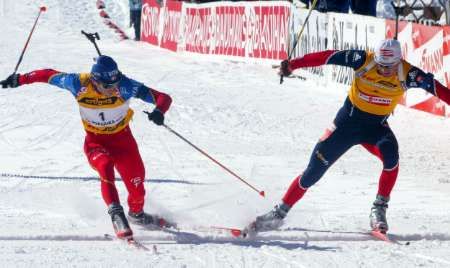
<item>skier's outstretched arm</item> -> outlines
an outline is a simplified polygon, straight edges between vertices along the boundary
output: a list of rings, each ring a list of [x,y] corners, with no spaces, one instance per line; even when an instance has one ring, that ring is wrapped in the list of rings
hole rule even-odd
[[[438,80],[434,79],[434,75],[430,73],[426,73],[422,70],[416,67],[412,67],[408,73],[406,77],[406,86],[409,88],[421,88],[432,94],[440,99],[450,105],[450,89],[441,84]]]
[[[12,74],[6,79],[0,82],[3,88],[13,88],[28,84],[37,83],[35,82],[47,83],[70,91],[75,94],[77,90],[81,89],[80,74],[70,74],[51,69],[43,69],[37,70],[27,73],[23,74]]]
[[[450,89],[441,84],[440,82],[434,79],[434,85],[435,91],[434,95],[436,96],[443,101],[447,103],[447,105],[450,105]]]
[[[281,62],[280,72],[283,76],[287,76],[291,74],[293,70],[300,68],[311,67],[315,67],[327,64],[339,65],[341,66],[350,67],[355,70],[360,68],[364,63],[366,59],[366,51],[362,50],[326,50],[324,51],[307,54],[302,57],[300,57],[290,60],[285,60]]]

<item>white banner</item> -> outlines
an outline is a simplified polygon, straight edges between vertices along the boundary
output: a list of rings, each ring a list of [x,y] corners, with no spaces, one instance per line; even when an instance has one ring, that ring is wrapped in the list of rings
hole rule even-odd
[[[308,14],[308,10],[300,10],[296,9],[293,13],[291,29],[289,54],[292,50],[292,46],[296,46],[293,52],[291,58],[299,57],[309,53],[327,50],[327,30],[328,18],[327,14],[314,11],[312,12],[307,24],[306,24],[299,41],[297,39],[299,34]],[[318,78],[317,80],[323,83],[326,83],[325,74],[325,68],[321,67],[316,67],[314,68],[309,68],[297,71],[301,73],[301,75],[309,78],[314,77]]]
[[[368,50],[373,50],[377,43],[385,38],[385,20],[383,19],[357,15],[352,15],[337,13],[329,13],[328,26],[328,49],[335,50],[351,49]],[[331,67],[331,73],[330,82],[349,85],[353,79],[354,72],[351,68],[336,66]]]

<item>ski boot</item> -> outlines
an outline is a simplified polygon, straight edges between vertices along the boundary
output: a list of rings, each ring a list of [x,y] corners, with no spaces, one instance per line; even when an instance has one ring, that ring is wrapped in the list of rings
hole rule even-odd
[[[276,205],[272,210],[265,214],[260,216],[256,217],[256,220],[252,223],[244,230],[245,236],[253,236],[257,234],[255,233],[274,230],[279,228],[283,224],[283,220],[286,216],[290,208],[289,206],[283,203],[284,204]]]
[[[149,214],[142,211],[138,213],[136,213],[129,211],[128,213],[128,217],[131,223],[143,226],[148,229],[155,230],[163,228],[176,228],[176,224],[170,222],[163,218],[156,215]]]
[[[108,213],[111,217],[112,223],[113,223],[113,227],[117,237],[121,239],[125,239],[130,238],[132,237],[133,233],[129,225],[121,205],[116,203],[112,203],[108,208]]]
[[[369,215],[370,221],[370,225],[373,231],[379,231],[385,234],[388,230],[388,226],[386,218],[386,210],[388,207],[389,197],[384,197],[380,195],[377,195],[372,207],[371,210],[370,217]]]

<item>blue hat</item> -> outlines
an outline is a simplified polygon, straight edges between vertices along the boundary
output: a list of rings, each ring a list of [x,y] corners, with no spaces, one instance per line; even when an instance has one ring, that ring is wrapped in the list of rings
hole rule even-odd
[[[91,73],[93,79],[99,82],[106,84],[113,84],[121,80],[122,75],[118,68],[117,64],[112,58],[108,56],[102,55],[103,56],[99,56],[96,60],[96,63],[92,66]]]

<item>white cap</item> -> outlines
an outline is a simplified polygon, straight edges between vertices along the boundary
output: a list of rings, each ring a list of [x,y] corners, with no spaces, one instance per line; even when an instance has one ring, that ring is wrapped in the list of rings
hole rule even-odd
[[[400,62],[402,58],[401,48],[400,44],[397,40],[391,39],[385,39],[378,43],[378,44],[375,49],[375,59],[374,57],[375,62],[381,65],[389,66],[394,65]]]

